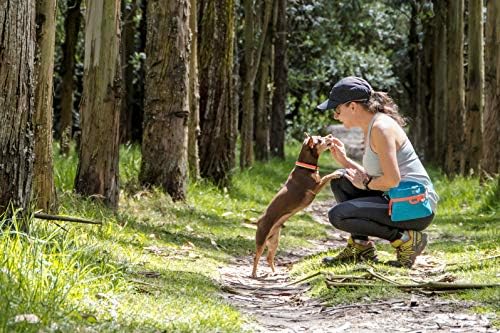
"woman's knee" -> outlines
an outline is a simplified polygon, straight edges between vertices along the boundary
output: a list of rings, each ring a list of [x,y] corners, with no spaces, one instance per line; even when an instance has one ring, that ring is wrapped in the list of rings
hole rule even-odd
[[[330,209],[328,213],[329,220],[332,225],[336,228],[341,229],[342,222],[344,215],[343,211],[344,211],[343,207],[341,206],[344,206],[340,203]]]

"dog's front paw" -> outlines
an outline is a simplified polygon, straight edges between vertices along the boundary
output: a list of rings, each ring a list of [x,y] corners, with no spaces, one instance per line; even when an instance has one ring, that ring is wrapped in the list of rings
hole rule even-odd
[[[335,171],[334,172],[323,177],[322,180],[327,181],[329,181],[333,179],[338,179],[344,176],[345,172],[345,169],[339,169]]]

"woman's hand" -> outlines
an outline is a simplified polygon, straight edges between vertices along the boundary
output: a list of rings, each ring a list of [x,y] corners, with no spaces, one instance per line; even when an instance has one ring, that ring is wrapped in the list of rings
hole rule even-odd
[[[339,139],[332,136],[331,137],[329,136],[331,154],[334,159],[342,165],[346,165],[345,164],[347,160],[347,157],[344,143],[340,140]]]
[[[361,189],[365,189],[363,182],[367,176],[367,174],[359,170],[351,168],[347,168],[344,177],[345,177],[357,188]]]

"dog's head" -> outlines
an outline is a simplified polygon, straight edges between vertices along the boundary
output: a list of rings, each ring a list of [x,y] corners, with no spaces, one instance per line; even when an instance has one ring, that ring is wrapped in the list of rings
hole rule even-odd
[[[306,163],[316,164],[318,159],[321,154],[330,147],[331,141],[328,136],[324,137],[320,136],[311,136],[307,133],[305,133],[306,137],[305,137],[299,157],[299,160]]]

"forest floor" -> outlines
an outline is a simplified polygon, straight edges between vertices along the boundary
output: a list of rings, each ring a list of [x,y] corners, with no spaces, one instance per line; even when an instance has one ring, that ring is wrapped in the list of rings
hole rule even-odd
[[[254,320],[247,322],[245,329],[255,332],[430,332],[499,332],[491,324],[495,314],[488,313],[480,314],[470,311],[476,304],[472,301],[415,293],[403,295],[397,294],[393,297],[385,297],[383,301],[362,300],[332,306],[320,299],[310,296],[309,292],[312,287],[308,282],[292,284],[296,279],[290,274],[293,265],[310,256],[344,246],[348,235],[333,228],[328,228],[328,239],[311,241],[312,247],[279,252],[276,258],[277,264],[277,274],[271,274],[263,255],[259,268],[259,278],[253,279],[250,275],[253,257],[249,256],[234,258],[230,264],[219,268],[224,299]],[[321,200],[317,200],[306,210],[317,223],[328,224],[326,213],[334,203],[333,197]],[[426,276],[429,268],[428,262],[434,261],[424,253],[417,261],[412,271],[412,277]]]

